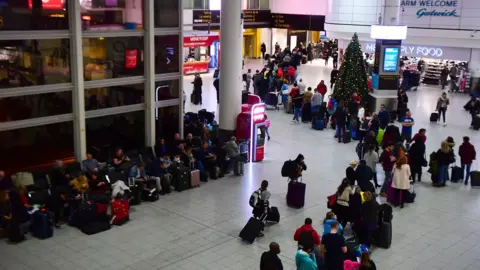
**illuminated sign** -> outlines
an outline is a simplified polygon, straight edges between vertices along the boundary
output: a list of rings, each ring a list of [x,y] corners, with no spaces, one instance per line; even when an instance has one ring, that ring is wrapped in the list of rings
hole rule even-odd
[[[137,66],[137,57],[138,51],[137,49],[134,49],[130,50],[125,50],[125,68],[129,69],[132,68],[136,68]]]
[[[260,114],[262,118],[262,120],[264,119],[265,109],[265,104],[263,103],[257,103],[259,104],[254,104],[251,109],[250,134],[250,142],[249,161],[253,162],[254,135],[254,126],[255,126],[254,122],[257,121],[261,121],[255,119],[260,119]]]
[[[420,8],[416,13],[417,18],[428,17],[461,17],[457,14],[458,0],[404,0],[400,2],[402,7],[418,7]]]
[[[315,15],[297,15],[291,14],[271,13],[271,22],[272,28],[295,29],[300,30],[324,31],[325,16]]]
[[[256,107],[252,108],[252,113],[253,121],[255,122],[259,122],[264,120],[265,116],[265,107],[263,106],[259,106],[261,107]]]
[[[42,4],[42,9],[53,10],[60,10],[64,8],[63,1],[64,0],[41,0]],[[28,0],[28,4],[30,9],[34,8],[33,7],[33,0]]]

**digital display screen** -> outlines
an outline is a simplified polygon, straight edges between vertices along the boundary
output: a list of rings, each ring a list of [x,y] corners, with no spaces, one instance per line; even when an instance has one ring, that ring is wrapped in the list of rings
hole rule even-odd
[[[397,72],[398,70],[398,62],[399,58],[400,48],[386,48],[384,49],[383,66],[383,72]]]

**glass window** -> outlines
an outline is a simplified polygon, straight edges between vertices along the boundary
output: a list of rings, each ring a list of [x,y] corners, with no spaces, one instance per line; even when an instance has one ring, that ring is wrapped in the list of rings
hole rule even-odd
[[[0,31],[9,30],[65,30],[69,28],[67,14],[67,1],[63,0],[51,0],[47,1],[37,0],[0,0]]]
[[[260,0],[260,9],[269,9],[269,0]]]
[[[179,132],[179,106],[173,106],[157,108],[156,115],[156,138],[173,138],[175,133]]]
[[[65,122],[63,123],[50,124],[40,126],[0,132],[0,141],[5,142],[0,144],[0,163],[3,168],[14,171],[18,171],[51,162],[58,159],[72,158],[74,155],[74,149],[73,122]]]
[[[179,27],[179,0],[164,0],[160,1],[154,1],[154,21],[155,27]]]
[[[127,30],[143,29],[144,14],[143,13],[143,0],[80,0],[81,10],[81,17],[83,30],[96,31],[120,30],[129,29]]]
[[[144,111],[138,111],[134,112],[107,116],[94,118],[86,119],[86,127],[87,149],[93,149],[94,146],[97,149],[104,149],[109,146],[112,149],[119,147],[127,151],[136,148],[144,147],[145,143],[145,116]]]
[[[109,38],[83,38],[83,52],[84,76],[87,81],[135,76],[144,75],[144,42],[142,37],[113,37]]]
[[[72,94],[69,90],[64,92],[52,93],[14,97],[0,98],[0,122],[6,122],[22,120],[43,117],[63,114],[72,113]]]
[[[111,87],[99,88],[85,89],[85,111],[108,108],[130,105],[142,103],[144,102],[144,91],[145,87],[144,84],[135,84],[133,85],[127,85],[115,86]]]
[[[158,74],[177,72],[179,72],[179,35],[169,35],[167,36],[155,36],[155,73]]]
[[[194,7],[193,0],[184,0],[183,3],[183,8],[186,9],[193,9]]]
[[[0,41],[0,88],[6,88],[63,83],[70,82],[70,78],[69,39],[58,39],[56,40],[12,40]]]
[[[205,0],[193,0],[193,8],[196,9],[205,9]],[[208,0],[207,1],[208,3]]]
[[[259,3],[260,0],[248,0],[248,9],[259,9],[260,4]]]
[[[179,98],[179,81],[177,80],[171,80],[173,81],[168,81],[156,82],[155,85],[155,101],[158,101],[175,99]]]

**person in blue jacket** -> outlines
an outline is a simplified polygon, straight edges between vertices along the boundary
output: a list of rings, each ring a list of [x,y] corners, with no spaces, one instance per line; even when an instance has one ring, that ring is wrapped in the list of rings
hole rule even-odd
[[[331,224],[334,222],[338,222],[335,214],[333,213],[335,212],[328,212],[326,215],[325,219],[323,220],[324,230],[322,237],[323,236],[331,232]],[[341,224],[339,224],[338,227],[338,232],[341,234],[343,232],[343,228]]]
[[[380,107],[380,111],[378,112],[378,116],[380,127],[380,129],[385,129],[388,124],[389,124],[390,120],[390,113],[385,109],[385,105],[383,103]]]

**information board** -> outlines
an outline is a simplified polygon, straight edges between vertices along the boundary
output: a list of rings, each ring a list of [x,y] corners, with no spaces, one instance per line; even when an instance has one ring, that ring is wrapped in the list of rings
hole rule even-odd
[[[220,22],[220,11],[218,10],[193,10],[193,24],[221,23]]]
[[[383,66],[383,71],[386,72],[397,72],[398,66],[398,62],[400,50],[401,49],[397,47],[395,48],[386,48],[384,49]]]

